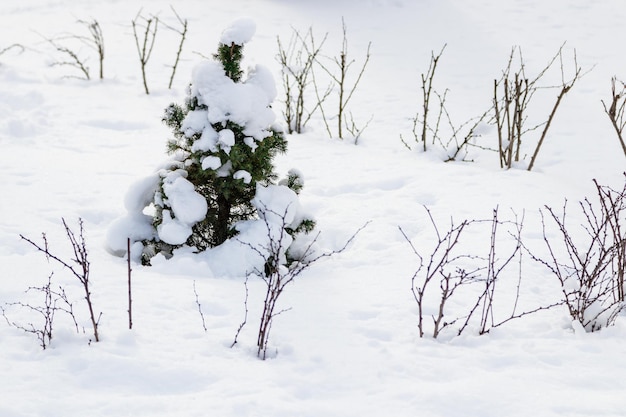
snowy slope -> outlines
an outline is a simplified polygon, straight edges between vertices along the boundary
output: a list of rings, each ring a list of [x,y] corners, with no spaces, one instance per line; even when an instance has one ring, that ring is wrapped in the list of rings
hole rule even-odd
[[[435,236],[423,206],[427,206],[442,227],[466,219],[489,219],[496,206],[504,219],[523,212],[527,246],[543,251],[539,207],[562,207],[565,197],[572,204],[594,193],[593,180],[622,189],[624,157],[600,102],[609,99],[611,76],[625,77],[626,60],[619,46],[625,34],[626,11],[620,1],[453,0],[261,1],[206,2],[186,0],[174,4],[179,15],[190,20],[188,38],[172,90],[166,89],[179,38],[163,26],[147,70],[151,93],[145,96],[130,22],[140,9],[176,26],[169,2],[36,0],[4,0],[0,6],[0,49],[18,42],[25,52],[12,49],[0,55],[0,257],[2,283],[0,305],[17,301],[39,303],[40,295],[26,288],[43,285],[51,272],[75,303],[81,328],[78,335],[68,317],[58,314],[51,348],[42,351],[35,336],[0,322],[0,416],[504,416],[618,416],[626,414],[625,319],[619,316],[616,325],[591,335],[575,329],[564,306],[507,323],[486,335],[444,333],[439,339],[419,338],[416,305],[410,288],[418,260],[397,227],[403,228],[416,247],[427,251]],[[281,307],[291,309],[276,317],[271,336],[271,359],[262,361],[256,358],[255,340],[264,288],[259,280],[249,281],[248,322],[234,348],[229,348],[245,313],[245,278],[200,257],[186,256],[147,268],[133,264],[133,330],[127,330],[126,260],[112,256],[103,248],[109,224],[124,213],[124,195],[132,183],[150,173],[165,159],[165,143],[171,132],[161,123],[162,110],[172,101],[182,102],[195,63],[214,52],[223,27],[243,14],[257,21],[256,35],[245,51],[247,64],[267,64],[278,78],[276,35],[288,40],[292,27],[305,32],[311,25],[319,40],[328,32],[325,53],[333,57],[340,49],[342,16],[347,24],[349,52],[360,65],[370,40],[372,57],[350,108],[359,123],[374,117],[357,144],[328,138],[320,117],[313,119],[306,134],[289,136],[289,152],[276,161],[280,175],[297,166],[306,179],[300,201],[317,219],[321,249],[339,249],[360,226],[370,223],[344,252],[317,262],[284,291]],[[472,151],[473,162],[442,163],[440,152],[408,151],[398,136],[411,139],[412,120],[420,104],[420,74],[427,70],[431,52],[445,47],[435,81],[437,90],[449,89],[449,110],[458,124],[489,109],[494,79],[500,76],[513,45],[521,46],[529,73],[541,69],[564,42],[565,71],[575,48],[578,63],[586,73],[564,99],[533,171],[499,169],[496,153]],[[105,79],[86,81],[63,77],[75,73],[69,67],[49,66],[60,58],[43,38],[84,31],[76,19],[98,19],[106,42]],[[80,285],[71,275],[19,238],[21,234],[37,241],[45,231],[51,249],[68,260],[71,252],[60,218],[73,227],[82,217],[91,265],[92,294],[96,310],[101,313],[101,342],[93,343]],[[544,267],[525,259],[521,303],[529,308],[551,302],[561,296],[555,280]],[[6,314],[16,321],[36,320],[27,310],[11,306]],[[483,247],[488,236],[483,229],[468,235],[468,246]],[[515,296],[516,274],[503,283],[503,300]],[[480,141],[495,145],[496,131],[486,128]],[[87,56],[95,79],[97,60],[86,47],[80,51]],[[579,224],[583,216],[572,209],[569,221]],[[539,106],[549,106],[554,97],[549,91]],[[208,328],[204,331],[194,287]],[[509,308],[504,306],[495,313],[505,318]],[[560,81],[558,69],[547,82]],[[451,307],[461,312],[463,299]]]

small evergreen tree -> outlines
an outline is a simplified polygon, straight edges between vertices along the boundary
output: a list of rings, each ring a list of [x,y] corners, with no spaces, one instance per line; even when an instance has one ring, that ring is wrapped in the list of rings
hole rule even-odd
[[[186,244],[201,251],[221,244],[237,233],[235,227],[238,222],[253,218],[257,209],[252,203],[258,186],[273,184],[277,178],[272,161],[277,154],[286,152],[287,144],[282,130],[273,124],[275,116],[270,106],[276,94],[273,78],[269,70],[258,66],[245,77],[241,65],[244,45],[254,33],[254,23],[249,20],[238,20],[223,33],[215,58],[196,66],[184,105],[170,104],[165,111],[163,121],[173,131],[173,137],[168,143],[168,151],[173,157],[159,172],[159,181],[151,202],[154,207],[153,224],[156,232],[152,238],[144,240],[144,262],[160,251],[168,256],[174,248]],[[281,182],[298,194],[302,186],[301,177],[291,170],[288,178]],[[315,223],[309,219],[303,219],[298,225],[290,225],[289,234],[311,231]]]

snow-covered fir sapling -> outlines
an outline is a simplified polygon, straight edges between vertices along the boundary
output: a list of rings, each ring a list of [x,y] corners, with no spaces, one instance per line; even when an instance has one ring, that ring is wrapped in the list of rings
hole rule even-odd
[[[113,228],[117,230],[126,228],[125,232],[135,242],[142,241],[145,263],[156,253],[163,253],[167,258],[177,246],[187,245],[201,251],[220,245],[238,233],[236,227],[239,222],[256,218],[258,206],[253,203],[259,187],[290,187],[295,200],[302,186],[301,176],[292,169],[287,179],[276,185],[277,176],[274,171],[273,159],[276,155],[286,152],[287,144],[281,127],[275,123],[275,115],[270,106],[276,96],[276,88],[270,71],[259,65],[245,73],[242,68],[243,48],[255,33],[255,23],[249,19],[241,19],[236,21],[222,33],[217,52],[212,59],[202,62],[194,70],[184,105],[169,104],[162,121],[173,131],[173,138],[167,143],[171,159],[153,176],[143,181],[131,190],[126,202],[129,213],[126,219]],[[313,229],[313,221],[298,215],[296,223],[288,225],[290,234]],[[109,238],[109,245],[114,252],[120,252],[116,244]],[[146,207],[153,207],[151,215],[144,214]],[[151,223],[152,229],[148,234],[147,221]]]

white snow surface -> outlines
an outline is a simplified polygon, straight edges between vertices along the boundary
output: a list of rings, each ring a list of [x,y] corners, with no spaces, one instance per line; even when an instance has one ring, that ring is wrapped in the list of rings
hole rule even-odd
[[[428,250],[436,237],[423,206],[427,206],[441,227],[464,219],[489,218],[495,206],[504,219],[524,213],[524,244],[544,252],[539,211],[545,204],[560,210],[567,198],[569,222],[574,227],[584,220],[575,203],[595,193],[592,179],[621,190],[626,161],[600,101],[610,99],[610,77],[626,78],[626,56],[614,45],[626,36],[626,10],[619,0],[527,0],[423,1],[393,0],[335,1],[237,0],[214,7],[196,0],[176,1],[176,13],[189,20],[189,31],[172,90],[166,88],[179,38],[175,31],[160,30],[147,71],[151,94],[145,96],[130,22],[140,9],[175,27],[178,23],[167,1],[117,1],[7,0],[0,3],[0,50],[16,42],[24,46],[0,54],[0,211],[0,263],[3,269],[0,303],[10,321],[38,324],[41,316],[11,303],[42,305],[43,295],[27,288],[43,286],[51,272],[73,303],[80,331],[64,313],[57,311],[51,348],[42,351],[35,336],[0,321],[0,417],[222,416],[320,417],[569,416],[618,417],[626,414],[626,318],[621,314],[614,325],[592,335],[571,320],[564,306],[514,320],[482,336],[471,330],[458,337],[446,331],[437,339],[418,337],[417,308],[409,287],[419,261],[398,229],[400,225],[417,249]],[[165,142],[172,134],[160,119],[169,102],[182,103],[190,80],[210,93],[219,77],[198,76],[198,61],[216,51],[225,23],[239,18],[242,11],[256,19],[256,36],[244,47],[245,68],[264,64],[267,72],[247,80],[242,89],[230,88],[236,102],[217,96],[212,121],[237,111],[243,122],[264,121],[248,134],[258,140],[271,117],[239,105],[248,88],[262,88],[264,100],[280,116],[282,93],[272,96],[267,73],[278,79],[276,35],[287,42],[294,27],[304,33],[311,25],[318,41],[328,32],[323,55],[332,57],[341,47],[341,18],[345,20],[354,77],[371,40],[371,60],[348,106],[358,126],[373,118],[356,147],[350,139],[329,139],[319,113],[314,116],[303,134],[288,136],[289,152],[276,160],[280,176],[295,166],[307,179],[299,201],[317,220],[316,254],[340,249],[358,228],[369,222],[342,253],[320,259],[284,289],[270,336],[269,360],[256,358],[256,336],[265,293],[263,280],[246,274],[261,261],[249,245],[261,244],[268,227],[262,220],[239,224],[240,237],[200,255],[181,248],[171,260],[156,256],[151,268],[132,263],[133,330],[128,330],[128,263],[106,251],[107,231],[117,228],[116,236],[151,236],[150,217],[138,211],[155,185],[154,178],[143,180],[165,156]],[[565,41],[563,71],[571,75],[573,50],[585,74],[564,98],[532,172],[525,171],[528,157],[512,170],[500,170],[496,154],[472,148],[466,162],[443,163],[441,150],[408,151],[398,135],[412,143],[412,119],[420,111],[420,74],[427,72],[430,57],[446,44],[434,81],[439,93],[448,88],[447,109],[457,126],[490,107],[494,80],[500,77],[513,45],[521,45],[529,74],[537,74]],[[100,321],[101,342],[93,342],[82,287],[75,277],[20,238],[20,234],[39,242],[44,231],[51,251],[68,261],[74,256],[61,223],[62,216],[75,231],[82,217],[90,264],[91,295]],[[77,19],[100,21],[106,45],[104,80],[96,80],[97,56],[79,41],[73,45],[92,70],[92,81],[77,80],[73,68],[49,64],[67,59],[40,39],[71,33],[89,36]],[[519,308],[531,308],[561,297],[555,278],[525,255]],[[510,314],[507,301],[516,298],[516,273],[501,282],[496,319]],[[537,94],[537,117],[551,109],[557,91],[543,90]],[[466,234],[466,246],[478,249],[487,247],[485,232]],[[480,142],[493,147],[497,139],[492,125],[482,125]],[[559,65],[547,75],[546,86],[561,82]],[[437,306],[429,303],[426,321],[429,330]],[[247,322],[233,348],[232,341],[248,310]],[[449,308],[457,312],[468,300],[458,298]],[[287,194],[279,199],[294,217]],[[126,239],[118,239],[115,250],[125,251]],[[131,201],[124,198],[134,183],[137,187]],[[139,220],[122,217],[130,209]]]

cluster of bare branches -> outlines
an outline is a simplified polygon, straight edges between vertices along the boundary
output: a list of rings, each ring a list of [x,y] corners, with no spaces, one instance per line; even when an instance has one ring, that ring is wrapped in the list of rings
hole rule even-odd
[[[96,51],[99,64],[99,78],[104,79],[104,62],[105,54],[103,33],[99,23],[95,18],[89,21],[83,20],[78,20],[78,23],[85,27],[88,31],[89,35],[64,34],[53,38],[44,37],[44,39],[63,57],[53,62],[52,66],[59,66],[70,67],[78,70],[80,75],[71,75],[65,77],[67,78],[77,78],[87,80],[91,80],[90,69],[87,64],[88,58],[83,55],[80,46],[84,45]]]
[[[468,147],[473,146],[475,141],[478,136],[477,129],[487,116],[491,109],[486,111],[481,115],[470,119],[459,125],[454,122],[446,106],[448,88],[442,94],[433,89],[435,73],[440,59],[447,45],[444,45],[437,55],[431,52],[431,58],[427,72],[421,74],[422,105],[422,116],[420,117],[419,112],[411,119],[413,123],[412,131],[413,139],[424,152],[432,145],[439,144],[447,155],[445,162],[467,159]],[[433,123],[429,122],[429,117],[432,113],[432,97],[433,93],[438,101],[438,112]],[[444,140],[441,125],[442,121],[447,124],[449,133]],[[401,133],[400,140],[410,150],[414,149],[405,139]]]
[[[577,63],[575,51],[573,59],[574,67],[574,75],[568,80],[565,75],[562,45],[546,66],[532,79],[527,76],[521,48],[513,47],[506,67],[501,78],[494,80],[494,94],[493,99],[494,119],[498,135],[498,150],[501,167],[511,168],[515,162],[519,162],[523,157],[521,150],[523,139],[527,133],[542,128],[540,136],[536,143],[527,170],[532,170],[539,152],[561,102],[563,98],[571,89],[577,80],[583,75]],[[551,111],[546,120],[531,127],[527,126],[528,109],[533,98],[540,89],[555,89],[559,91]],[[556,86],[540,86],[539,83],[549,69],[558,62],[560,66],[561,76],[561,84]],[[517,54],[519,61],[519,66],[517,70],[513,70],[513,62]]]
[[[347,111],[348,105],[362,78],[370,58],[371,41],[368,44],[365,57],[356,77],[353,82],[349,82],[348,73],[352,66],[356,61],[349,57],[348,45],[347,28],[344,20],[342,17],[342,47],[338,56],[329,58],[331,66],[319,60],[317,61],[322,69],[331,79],[331,89],[337,89],[337,108],[332,117],[336,117],[337,137],[343,140],[346,129],[353,136],[356,145],[362,132],[366,129],[373,117],[361,128],[357,127],[352,113]],[[314,81],[316,94],[325,126],[330,137],[334,137],[330,126],[330,117],[327,117],[327,112],[322,104],[324,96],[321,94],[314,76]],[[347,118],[349,112],[350,120]],[[330,67],[334,64],[334,69]]]
[[[478,334],[483,334],[512,320],[560,305],[560,302],[521,311],[518,304],[520,298],[522,251],[521,234],[523,226],[523,219],[516,216],[513,221],[503,221],[499,219],[498,208],[494,209],[491,220],[464,220],[457,224],[452,221],[448,229],[442,232],[433,217],[429,209],[425,208],[435,232],[434,245],[427,256],[423,256],[400,227],[401,233],[410,245],[418,260],[418,266],[411,280],[411,289],[418,308],[418,330],[421,338],[426,334],[426,318],[431,310],[432,326],[432,337],[437,338],[446,327],[454,326],[456,334],[460,335],[468,328],[477,329]],[[498,295],[496,289],[505,275],[509,277],[511,268],[517,271],[517,290],[513,305],[507,313],[496,315],[494,309]],[[465,247],[460,243],[467,229],[486,224],[490,225],[490,241],[485,253],[478,253]],[[465,305],[464,311],[450,314],[448,310],[449,302],[462,290],[465,298],[474,301]],[[506,254],[500,258],[499,251],[502,239],[500,229],[504,225],[506,229],[504,236],[513,242],[505,248]],[[432,308],[432,299],[438,307]],[[461,297],[455,297],[457,304]]]
[[[188,23],[187,19],[182,19],[173,6],[170,6],[180,26],[180,29],[165,23],[156,15],[144,16],[141,9],[131,22],[140,64],[141,71],[144,90],[148,96],[150,93],[147,80],[146,70],[156,42],[157,33],[159,25],[163,25],[168,29],[172,30],[180,35],[180,39],[168,85],[168,88],[171,89],[181,56],[188,29]]]
[[[463,230],[472,222],[466,220],[457,225],[452,223],[449,230],[443,236],[439,231],[430,211],[426,208],[428,214],[435,231],[437,240],[429,258],[425,263],[424,258],[415,247],[404,231],[400,228],[401,232],[418,258],[418,266],[411,280],[411,289],[418,308],[418,328],[420,337],[424,337],[426,297],[430,292],[430,284],[439,279],[440,301],[437,313],[432,315],[433,325],[432,337],[437,338],[442,330],[455,322],[457,320],[444,320],[446,303],[455,293],[458,288],[475,280],[477,271],[459,267],[451,266],[462,260],[472,259],[472,255],[456,254],[456,248]]]
[[[287,216],[289,206],[285,208],[284,212],[277,212],[265,206],[262,210],[261,218],[264,220],[267,232],[267,243],[263,245],[257,245],[246,242],[241,242],[259,255],[264,262],[263,270],[256,268],[246,275],[245,317],[238,329],[234,340],[231,346],[235,345],[240,332],[247,322],[248,314],[248,279],[253,276],[261,278],[265,284],[265,294],[256,343],[258,357],[265,360],[267,356],[269,337],[274,319],[279,315],[292,309],[290,308],[279,308],[278,302],[286,287],[294,282],[303,272],[320,259],[335,255],[344,251],[366,225],[358,229],[346,242],[340,249],[315,255],[314,247],[319,236],[319,232],[296,257],[287,253],[291,239],[289,238]],[[273,218],[279,220],[275,223],[268,218]]]
[[[338,55],[331,57],[322,55],[321,50],[327,38],[327,33],[320,44],[316,44],[311,27],[304,36],[296,29],[286,47],[278,38],[278,60],[282,68],[282,82],[285,93],[285,107],[283,114],[290,133],[296,132],[300,133],[315,111],[320,111],[325,128],[330,138],[337,137],[343,140],[348,132],[357,144],[360,137],[371,121],[373,116],[362,126],[357,126],[353,114],[347,109],[361,81],[370,58],[371,41],[367,47],[365,57],[356,76],[350,76],[352,67],[356,61],[349,56],[347,29],[345,21],[342,17],[342,46]],[[312,83],[315,94],[315,101],[313,106],[305,106],[306,90]],[[327,86],[322,87],[320,78],[315,71],[316,65],[327,76],[329,82]],[[331,110],[327,100],[334,92],[337,96],[335,110]],[[331,128],[331,123],[336,120],[336,131]]]
[[[66,66],[75,68],[80,72],[81,76],[66,76],[66,78],[77,78],[87,80],[91,80],[89,68],[86,64],[84,59],[80,57],[74,49],[63,45],[56,40],[52,39],[47,39],[48,43],[58,52],[64,55],[66,59],[59,60],[52,63],[52,66]]]
[[[626,184],[622,190],[615,190],[607,186],[600,185],[594,180],[597,192],[598,205],[587,199],[578,203],[585,220],[581,226],[584,238],[574,237],[571,227],[566,223],[567,200],[559,213],[546,205],[547,216],[542,211],[543,238],[549,253],[545,259],[533,254],[533,258],[545,266],[559,281],[563,295],[563,301],[567,306],[572,319],[579,322],[587,332],[593,332],[612,324],[617,316],[624,308],[624,273],[626,266],[626,226],[622,225],[626,209]],[[551,238],[547,230],[546,217],[552,220],[557,229],[557,237]]]
[[[439,144],[447,153],[445,161],[466,160],[470,146],[493,151],[493,147],[476,144],[476,139],[480,136],[478,132],[480,125],[486,122],[493,123],[496,127],[498,138],[497,150],[501,167],[510,168],[525,157],[522,150],[522,143],[528,133],[542,128],[531,157],[527,169],[532,170],[556,113],[564,97],[583,75],[574,54],[574,74],[568,79],[565,74],[563,52],[564,44],[533,80],[527,76],[521,48],[513,47],[506,67],[500,79],[495,79],[492,106],[480,115],[472,118],[459,125],[453,121],[446,104],[448,89],[441,93],[433,88],[437,67],[446,45],[436,54],[432,52],[428,70],[421,74],[422,106],[422,116],[418,113],[412,118],[413,124],[412,132],[414,141],[425,151],[432,145]],[[556,88],[559,92],[546,120],[528,127],[529,107],[532,99],[539,90],[551,90]],[[558,62],[560,66],[561,82],[553,86],[540,86],[540,82],[546,74]],[[401,142],[409,149],[414,148],[400,135]],[[439,111],[434,115],[435,97],[438,102]],[[514,62],[517,56],[519,60],[518,68],[514,70]],[[614,122],[617,132],[621,134],[619,124]]]
[[[158,16],[152,16],[146,17],[142,15],[142,10],[140,10],[136,16],[131,22],[137,50],[139,58],[144,90],[146,94],[149,94],[149,90],[146,75],[146,67],[152,53],[155,43],[159,20]]]
[[[623,134],[626,123],[626,119],[624,118],[624,114],[626,107],[626,84],[615,77],[613,77],[611,81],[611,101],[609,107],[603,100],[602,102],[604,110],[609,118],[616,133],[625,157],[626,155],[626,141]],[[617,86],[618,82],[620,85],[619,90]]]
[[[102,28],[96,19],[89,20],[78,20],[78,23],[85,27],[90,35],[63,34],[59,36],[51,37],[41,36],[48,43],[58,52],[61,57],[53,62],[51,66],[71,67],[78,71],[78,75],[69,75],[65,78],[77,78],[87,80],[91,80],[91,74],[87,58],[79,46],[84,45],[96,52],[99,64],[99,78],[104,79],[105,44]],[[146,69],[155,45],[158,27],[162,25],[180,35],[180,39],[168,85],[171,89],[181,57],[188,30],[188,20],[180,17],[176,10],[171,6],[180,28],[167,24],[157,16],[153,15],[144,16],[141,9],[131,22],[134,37],[139,59],[144,90],[148,95],[149,93]],[[15,48],[24,49],[20,44],[14,44],[0,51],[0,55],[9,50]]]
[[[93,19],[90,21],[79,20],[79,23],[83,24],[88,30],[90,34],[90,37],[78,37],[83,41],[90,47],[94,49],[97,53],[99,62],[99,78],[102,79],[104,78],[104,56],[105,58],[104,39],[103,34],[100,26],[97,20]]]
[[[548,252],[544,257],[527,248],[521,240],[524,219],[517,216],[511,221],[501,221],[495,208],[491,220],[465,220],[455,225],[453,221],[445,232],[441,232],[430,211],[425,208],[435,232],[434,247],[424,257],[413,244],[405,232],[399,228],[420,262],[412,279],[412,292],[418,308],[418,329],[421,338],[426,334],[426,317],[432,316],[432,337],[437,338],[445,328],[454,325],[458,336],[469,328],[476,328],[479,335],[483,334],[512,320],[565,304],[571,317],[587,331],[592,332],[613,324],[618,314],[624,309],[626,298],[624,283],[626,268],[626,227],[623,223],[626,212],[626,182],[620,191],[594,181],[597,195],[596,203],[586,198],[579,205],[584,221],[581,227],[582,234],[573,232],[567,221],[567,200],[560,213],[547,206],[540,211],[544,241]],[[522,281],[522,257],[524,253],[547,268],[558,279],[563,297],[531,309],[519,309]],[[460,243],[466,230],[490,223],[490,240],[486,255],[465,247]],[[496,314],[494,307],[499,296],[496,290],[504,276],[512,276],[514,266],[518,267],[515,299]],[[475,302],[467,305],[464,311],[451,315],[448,311],[449,301],[462,290],[466,300],[474,298]],[[500,229],[504,226],[505,230],[504,238],[510,240],[503,257],[499,256],[503,239]],[[557,230],[548,231],[548,218]],[[504,314],[500,313],[505,309],[511,310]],[[433,301],[439,306],[433,309]]]
[[[422,143],[423,151],[427,151],[429,141],[427,133],[429,129],[428,116],[430,109],[430,98],[433,91],[433,82],[438,63],[446,46],[445,44],[437,55],[432,52],[429,66],[427,72],[421,74],[422,103],[423,101],[422,109],[423,113],[420,130],[418,134],[418,123],[420,123],[419,114],[412,118],[413,122],[413,134],[414,138],[417,143]],[[433,132],[433,144],[437,135],[439,123],[441,117],[441,113],[437,120],[436,128]],[[441,110],[443,105],[448,90],[442,96],[438,95],[440,98]],[[400,134],[401,141],[411,150],[411,147]]]
[[[40,252],[44,254],[48,260],[52,259],[70,271],[77,279],[80,283],[84,292],[84,296],[89,313],[95,342],[100,341],[98,330],[99,321],[102,314],[101,312],[96,319],[94,310],[89,277],[90,269],[90,264],[84,236],[83,220],[79,218],[78,222],[79,226],[79,231],[77,236],[67,224],[63,218],[62,221],[67,237],[71,244],[74,257],[68,262],[49,251],[48,242],[45,233],[42,236],[43,243],[41,245],[22,235],[20,237],[33,246]]]
[[[304,36],[294,28],[288,44],[284,46],[279,37],[277,38],[278,48],[278,58],[282,71],[282,83],[285,95],[283,115],[287,125],[288,133],[301,133],[315,111],[319,109],[322,102],[330,95],[331,89],[327,90],[310,110],[305,105],[306,92],[312,82],[313,72],[313,66],[327,38],[327,33],[318,46],[311,27]]]
[[[57,289],[53,285],[52,280],[53,274],[49,274],[46,284],[40,287],[29,287],[25,292],[37,292],[43,295],[44,299],[42,304],[36,305],[21,301],[6,303],[4,307],[0,307],[4,318],[9,325],[28,333],[34,334],[37,338],[43,350],[47,349],[50,345],[53,337],[54,323],[56,313],[60,311],[66,313],[72,320],[75,326],[77,332],[79,332],[79,328],[74,314],[73,305],[69,300],[64,288],[59,285]],[[7,315],[5,307],[10,307],[15,306],[34,312],[39,318],[40,322],[37,324],[30,322],[23,324],[10,319]]]

